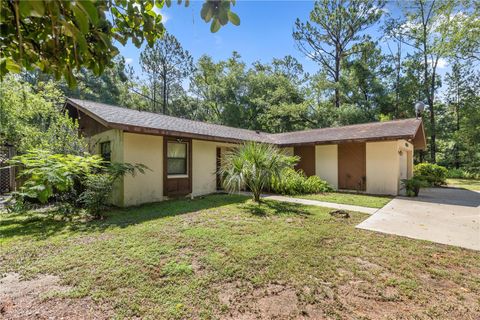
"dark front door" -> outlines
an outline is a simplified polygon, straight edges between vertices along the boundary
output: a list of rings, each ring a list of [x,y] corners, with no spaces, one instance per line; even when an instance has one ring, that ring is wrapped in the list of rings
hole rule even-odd
[[[295,168],[298,170],[303,170],[303,171],[307,176],[311,176],[315,175],[315,146],[311,145],[313,146],[298,146],[294,147],[294,155],[301,157]]]
[[[164,144],[164,193],[165,196],[174,197],[183,196],[192,192],[192,144],[190,139],[168,137],[164,137]]]
[[[366,143],[343,143],[338,145],[338,181],[339,189],[360,190],[364,191],[366,188]]]

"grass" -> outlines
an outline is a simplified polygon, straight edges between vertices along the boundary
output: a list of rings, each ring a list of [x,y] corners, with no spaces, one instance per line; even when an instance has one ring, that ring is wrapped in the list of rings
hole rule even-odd
[[[302,195],[296,197],[301,198],[341,204],[354,205],[366,207],[377,208],[381,208],[394,198],[390,196],[379,196],[351,193],[333,192],[331,193],[322,193],[318,194]]]
[[[105,220],[86,222],[76,219],[65,221],[52,213],[0,214],[0,272],[20,272],[26,279],[42,274],[58,275],[64,283],[75,288],[64,295],[71,298],[89,297],[98,303],[112,306],[116,318],[179,319],[250,318],[289,318],[306,317],[339,319],[349,317],[366,319],[380,315],[405,318],[464,318],[480,316],[478,307],[480,292],[480,255],[473,251],[355,229],[355,225],[368,216],[353,212],[350,219],[332,218],[328,209],[269,201],[257,206],[246,197],[233,195],[213,195],[201,199],[172,201],[107,212]]]
[[[480,191],[480,180],[470,179],[455,179],[451,178],[453,179],[447,179],[447,185],[467,189],[469,190]]]

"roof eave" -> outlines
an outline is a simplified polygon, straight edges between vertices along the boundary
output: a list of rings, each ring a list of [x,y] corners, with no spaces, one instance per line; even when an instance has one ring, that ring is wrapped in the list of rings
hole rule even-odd
[[[68,98],[65,104],[65,106],[68,104],[72,105],[72,106],[81,111],[90,117],[104,126],[108,128],[113,128],[108,121],[105,120],[95,114],[96,113],[91,112],[87,109],[76,103]]]
[[[412,138],[412,144],[414,145],[414,149],[417,150],[425,150],[427,145],[425,132],[424,127],[423,121],[420,117],[419,121],[420,120],[419,124]]]
[[[222,142],[227,143],[242,143],[248,140],[246,140],[231,138],[226,138],[208,135],[196,134],[185,132],[180,131],[166,130],[133,125],[128,125],[119,123],[109,122],[98,116],[94,113],[85,108],[71,100],[68,97],[65,104],[69,104],[87,115],[97,121],[104,126],[110,129],[117,129],[132,133],[168,136],[188,138],[192,138],[201,140]],[[261,142],[270,143],[266,140]]]
[[[289,143],[277,143],[278,146],[283,147],[293,147],[298,146],[315,145],[338,144],[344,143],[363,142],[387,141],[400,140],[398,139],[412,140],[413,136],[411,135],[396,135],[398,136],[376,137],[369,138],[351,139],[340,139],[336,140],[316,141],[303,142]]]

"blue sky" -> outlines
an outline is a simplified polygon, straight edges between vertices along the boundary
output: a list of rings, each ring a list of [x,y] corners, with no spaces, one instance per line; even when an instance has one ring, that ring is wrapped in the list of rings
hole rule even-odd
[[[173,0],[171,8],[162,8],[166,28],[171,33],[181,42],[182,46],[192,54],[195,60],[205,53],[213,57],[215,61],[222,60],[230,57],[233,51],[239,52],[245,62],[249,64],[255,61],[269,62],[274,58],[281,58],[288,54],[297,58],[304,65],[304,70],[312,74],[319,70],[318,65],[304,56],[296,47],[292,35],[294,24],[297,17],[304,21],[308,19],[309,14],[313,7],[313,1],[265,1],[239,0],[233,10],[241,17],[241,24],[237,27],[230,24],[221,28],[217,33],[210,33],[210,26],[201,19],[200,12],[203,1],[193,0],[187,8],[183,5],[178,5]],[[119,46],[121,53],[134,68],[137,75],[141,76],[141,69],[138,62],[141,50],[129,43],[126,47]],[[389,2],[385,8],[390,15],[397,17],[401,16],[400,10],[393,2]],[[380,23],[371,27],[368,32],[375,40],[380,36]],[[448,69],[447,65],[442,64],[439,72],[442,76]],[[380,42],[381,46],[385,46],[384,42]],[[406,52],[411,49],[405,48]]]
[[[233,10],[241,17],[241,24],[237,27],[229,24],[221,28],[218,32],[213,34],[209,31],[210,26],[201,19],[200,12],[203,1],[192,1],[187,9],[182,5],[177,5],[176,1],[172,1],[172,7],[162,9],[162,13],[166,16],[165,28],[181,42],[182,46],[190,52],[195,59],[204,54],[212,56],[216,61],[225,59],[231,56],[232,51],[237,51],[248,64],[257,60],[268,62],[275,57],[282,57],[289,54],[297,57],[308,71],[314,71],[318,69],[315,63],[307,59],[296,49],[292,36],[294,21],[298,17],[306,21],[314,3],[310,1],[238,1]],[[140,50],[130,44],[125,47],[120,47],[121,53],[134,67],[139,74],[141,70],[138,64]]]

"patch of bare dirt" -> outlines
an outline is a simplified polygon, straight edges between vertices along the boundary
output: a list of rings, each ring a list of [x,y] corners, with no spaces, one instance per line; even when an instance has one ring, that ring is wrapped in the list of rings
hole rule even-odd
[[[453,282],[447,281],[449,283],[422,283],[418,289],[417,297],[412,299],[402,296],[400,292],[396,287],[388,286],[384,288],[374,287],[371,283],[364,281],[359,280],[355,281],[350,281],[338,287],[336,291],[336,305],[333,307],[337,310],[343,310],[342,313],[353,319],[363,318],[368,319],[468,319],[480,319],[480,301],[478,296],[467,290],[461,290],[460,296],[455,293],[460,289]]]
[[[85,245],[94,243],[100,241],[105,241],[113,239],[113,235],[105,233],[102,233],[102,234],[91,236],[85,236],[77,238],[72,240],[74,243],[79,244]]]
[[[98,306],[89,298],[74,299],[57,297],[54,295],[68,292],[72,289],[71,287],[60,285],[60,279],[52,275],[43,275],[31,280],[22,280],[19,274],[15,273],[9,273],[0,279],[0,318],[3,319],[96,319],[110,319],[112,315],[112,311],[105,306]]]
[[[241,281],[227,283],[219,286],[218,291],[218,298],[222,311],[219,316],[222,319],[241,319],[245,320],[264,319],[368,319],[374,320],[387,319],[455,319],[476,320],[480,319],[480,299],[477,294],[450,281],[432,279],[419,283],[418,294],[413,298],[408,298],[396,286],[379,286],[374,283],[360,279],[350,279],[340,284],[322,283],[297,289],[282,283],[271,284],[258,288],[247,282]],[[363,261],[359,262],[369,268],[382,268],[377,265]]]
[[[291,319],[296,318],[300,315],[299,300],[295,289],[279,284],[271,284],[265,287],[259,288],[254,288],[250,285],[238,282],[224,284],[220,289],[218,298],[223,306],[227,308],[227,312],[220,317],[223,319],[241,319],[245,320],[258,319]]]

